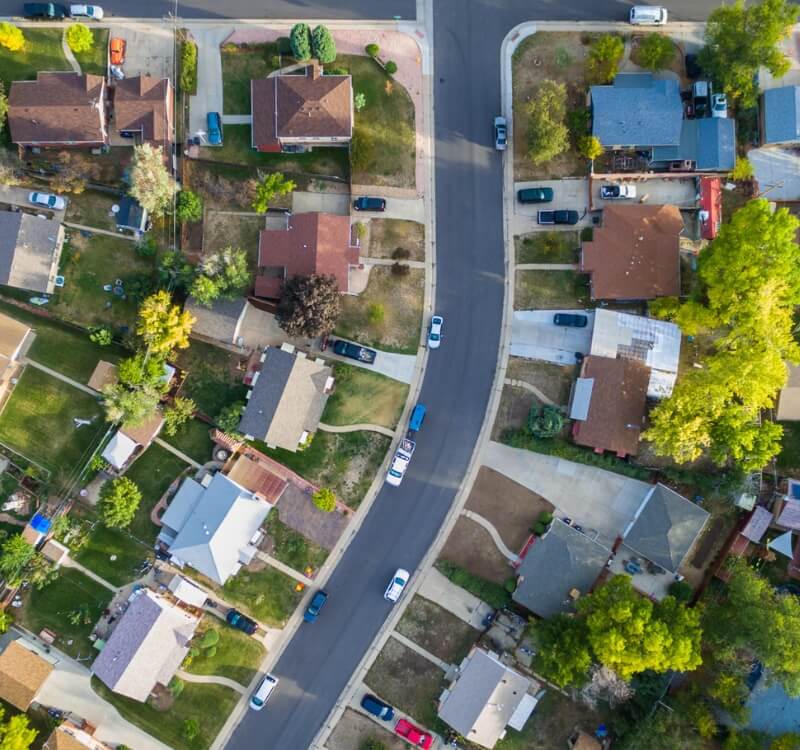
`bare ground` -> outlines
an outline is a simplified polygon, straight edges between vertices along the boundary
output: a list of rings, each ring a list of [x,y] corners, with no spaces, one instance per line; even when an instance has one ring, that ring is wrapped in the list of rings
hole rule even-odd
[[[257,264],[259,233],[264,227],[265,221],[263,216],[256,216],[243,213],[231,213],[208,210],[206,214],[204,228],[203,255],[209,255],[228,247],[238,248],[247,251],[250,270],[254,271]]]
[[[459,664],[467,654],[480,635],[479,631],[433,602],[417,594],[404,613],[397,627],[397,631],[419,645],[425,650],[450,664]]]
[[[493,440],[499,440],[503,432],[507,429],[517,429],[523,427],[527,422],[530,410],[533,405],[542,405],[541,401],[532,393],[524,389],[504,384],[499,406],[491,436]]]
[[[507,559],[500,553],[488,532],[477,523],[465,517],[459,517],[441,553],[440,558],[453,562],[474,575],[502,585],[512,574],[512,570]]]
[[[365,742],[370,739],[380,742],[388,750],[407,750],[408,746],[404,741],[382,728],[379,724],[354,710],[347,708],[326,743],[327,750],[360,750]],[[392,726],[388,722],[387,727]]]
[[[577,376],[578,369],[573,366],[560,366],[552,363],[518,357],[510,357],[508,363],[506,377],[510,379],[520,380],[535,386],[558,405],[564,405],[568,403],[571,387]]]
[[[371,219],[368,224],[368,241],[366,247],[365,256],[377,258],[398,258],[401,254],[396,254],[398,250],[405,251],[409,254],[404,256],[408,259],[420,261],[424,260],[425,255],[424,236],[424,225],[417,222],[398,219]]]

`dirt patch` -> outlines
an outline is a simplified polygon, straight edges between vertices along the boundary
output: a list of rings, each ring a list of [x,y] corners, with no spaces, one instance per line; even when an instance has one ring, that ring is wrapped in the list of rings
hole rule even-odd
[[[206,212],[203,240],[203,254],[206,256],[228,247],[238,248],[246,251],[248,255],[248,265],[251,271],[255,272],[257,264],[259,233],[265,226],[264,217],[238,213],[230,213],[211,210]]]
[[[519,429],[527,424],[529,413],[532,405],[544,405],[533,393],[519,387],[504,385],[501,398],[491,436],[493,440],[497,441],[506,429]]]
[[[539,495],[499,473],[486,467],[481,467],[465,507],[484,517],[494,525],[506,545],[513,551],[519,551],[529,536],[531,527],[542,511],[554,512],[554,506]]]
[[[348,523],[348,518],[338,510],[329,513],[319,510],[312,501],[311,497],[295,485],[290,483],[278,501],[277,509],[280,513],[280,520],[289,527],[325,549],[330,550],[334,547]]]
[[[513,573],[507,558],[500,553],[488,532],[480,525],[465,517],[459,517],[441,553],[440,558],[456,564],[474,575],[502,585]]]
[[[396,219],[371,219],[368,224],[369,236],[365,254],[369,257],[380,258],[403,258],[412,260],[423,261],[425,256],[424,235],[424,225],[418,222]]]
[[[416,595],[404,613],[397,627],[397,631],[419,645],[425,650],[450,664],[460,664],[479,637],[480,632],[436,604],[420,595]]]
[[[576,378],[578,370],[573,366],[562,366],[551,363],[518,357],[510,357],[507,366],[506,378],[526,382],[536,387],[557,405],[564,405],[568,403],[572,385]]]
[[[730,514],[714,517],[705,527],[703,534],[696,544],[695,551],[690,560],[682,565],[679,572],[683,575],[688,583],[695,589],[701,585],[709,565],[713,563],[725,543],[737,520],[734,514]]]
[[[373,720],[349,708],[345,712],[328,739],[325,746],[329,750],[361,750],[365,741],[371,739],[381,743],[387,750],[407,750],[408,746],[405,742],[384,729]]]

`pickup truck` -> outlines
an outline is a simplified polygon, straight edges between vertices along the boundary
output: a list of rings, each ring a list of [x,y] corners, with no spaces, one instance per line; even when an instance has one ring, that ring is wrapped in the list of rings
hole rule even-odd
[[[415,441],[405,438],[401,442],[392,459],[389,469],[387,473],[386,482],[393,486],[400,486],[416,446]]]
[[[333,347],[335,354],[346,357],[368,364],[373,364],[378,353],[374,350],[341,340],[334,341]]]
[[[606,200],[629,199],[635,199],[637,194],[635,185],[621,184],[623,185],[603,185],[600,189],[600,198]]]
[[[571,210],[543,210],[538,212],[537,217],[537,223],[540,225],[574,225],[578,223],[580,217],[577,211]]]
[[[69,10],[64,6],[59,4],[49,3],[25,3],[23,7],[24,17],[34,19],[54,19],[59,20],[69,16]]]

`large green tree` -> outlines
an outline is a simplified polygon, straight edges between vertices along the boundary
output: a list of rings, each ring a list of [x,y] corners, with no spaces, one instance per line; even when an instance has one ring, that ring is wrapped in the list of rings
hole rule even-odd
[[[171,207],[176,186],[164,163],[164,155],[161,147],[153,147],[148,142],[134,147],[133,163],[131,169],[129,194],[154,217],[160,217]]]
[[[592,658],[587,638],[585,623],[581,620],[561,614],[550,619],[537,622],[533,629],[537,645],[535,660],[535,667],[537,671],[559,687],[582,684],[592,663]]]
[[[528,147],[527,156],[533,164],[538,165],[551,160],[566,150],[569,145],[569,132],[566,123],[566,112],[567,94],[565,84],[546,79],[541,83],[527,106],[528,124],[527,135]]]
[[[31,746],[38,732],[29,726],[29,719],[27,715],[23,713],[14,715],[6,721],[3,721],[4,715],[4,709],[0,706],[0,750],[28,750]]]
[[[14,587],[20,585],[25,576],[26,571],[36,554],[35,548],[23,538],[19,533],[5,540],[0,548],[0,579],[4,580],[9,586]]]
[[[198,266],[198,274],[191,286],[190,293],[198,303],[208,307],[212,305],[213,301],[221,297],[231,299],[241,296],[249,287],[251,278],[246,251],[230,246],[205,258]]]
[[[174,305],[168,291],[162,290],[145,299],[139,310],[136,332],[140,335],[151,353],[161,356],[165,356],[174,349],[180,349],[189,347],[189,334],[195,321],[194,317],[187,311],[182,311],[178,305]]]
[[[283,286],[281,297],[275,315],[278,325],[291,336],[314,338],[330,333],[333,329],[338,318],[340,307],[338,284],[333,276],[325,275],[292,276]]]
[[[141,492],[136,484],[125,476],[104,483],[100,491],[100,506],[103,522],[108,528],[126,528],[133,520],[142,498]]]

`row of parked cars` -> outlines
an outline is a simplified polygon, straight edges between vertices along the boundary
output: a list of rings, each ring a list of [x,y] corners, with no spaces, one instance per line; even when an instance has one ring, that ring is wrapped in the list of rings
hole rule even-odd
[[[25,3],[23,7],[24,17],[35,20],[43,19],[52,20],[58,20],[68,18],[87,18],[100,21],[105,17],[102,7],[94,5],[78,4],[63,5],[54,3]]]
[[[426,750],[432,746],[433,737],[405,719],[399,719],[394,728],[394,733],[401,737],[414,746]],[[362,709],[381,720],[389,722],[395,718],[395,712],[393,707],[371,694],[365,694],[360,703]]]

